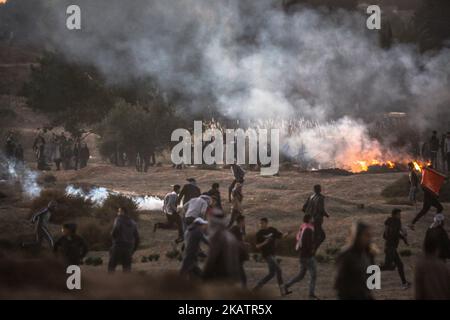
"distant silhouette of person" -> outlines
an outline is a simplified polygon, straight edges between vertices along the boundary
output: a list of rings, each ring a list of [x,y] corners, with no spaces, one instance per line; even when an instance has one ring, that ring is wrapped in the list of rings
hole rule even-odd
[[[385,230],[383,236],[385,240],[385,261],[383,266],[381,266],[381,270],[393,270],[397,268],[402,284],[402,289],[408,289],[410,286],[410,282],[407,281],[405,276],[403,263],[397,251],[400,239],[404,241],[406,245],[409,245],[407,239],[405,232],[402,227],[401,220],[401,209],[393,209],[391,215],[385,222]]]

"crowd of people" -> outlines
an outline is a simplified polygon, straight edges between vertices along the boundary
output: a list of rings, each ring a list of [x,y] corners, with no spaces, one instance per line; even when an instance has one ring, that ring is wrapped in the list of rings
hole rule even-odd
[[[248,285],[245,267],[252,246],[248,241],[242,203],[244,199],[245,172],[238,164],[233,164],[231,168],[233,180],[228,189],[231,210],[228,214],[224,212],[219,183],[213,183],[210,190],[202,193],[195,178],[189,178],[184,186],[174,185],[164,198],[163,209],[167,221],[154,223],[154,232],[160,229],[177,231],[176,243],[182,243],[182,259],[179,273],[181,277],[197,281],[213,282],[217,281],[240,285],[246,290]],[[323,227],[324,219],[331,217],[326,209],[325,198],[320,185],[315,185],[312,193],[306,200],[302,208],[303,218],[295,238],[299,261],[299,272],[286,282],[277,255],[277,241],[289,236],[290,232],[282,232],[272,225],[267,217],[261,218],[253,246],[261,255],[267,266],[268,272],[251,290],[258,291],[275,277],[282,296],[289,295],[294,284],[301,282],[308,272],[310,278],[308,291],[310,299],[319,299],[316,294],[316,282],[318,275],[316,257],[317,251],[327,238]],[[353,225],[351,242],[342,250],[336,260],[336,275],[334,287],[339,299],[373,299],[373,292],[367,287],[368,267],[375,264],[375,253],[371,226],[359,221]],[[415,274],[415,297],[422,299],[450,299],[450,272],[446,264],[446,259],[450,258],[450,241],[444,226],[444,216],[439,209],[426,233],[423,246],[423,254],[417,263]],[[54,243],[47,226],[52,214],[57,211],[57,205],[53,200],[47,208],[35,214],[32,219],[36,224],[36,244],[40,244],[43,240],[47,240],[55,252],[63,256],[68,264],[78,264],[87,253],[87,245],[76,233],[76,225],[68,224],[63,226],[61,238]],[[112,242],[108,271],[113,273],[118,265],[122,265],[124,272],[130,272],[132,263],[132,256],[139,246],[140,240],[137,224],[129,215],[125,208],[119,208],[112,230]],[[402,225],[401,209],[393,209],[391,215],[384,223],[385,259],[380,267],[381,271],[398,270],[402,289],[407,290],[412,284],[406,279],[404,266],[398,251],[401,239],[408,246],[407,231]],[[424,200],[424,209],[428,208],[427,200]],[[202,269],[200,262],[201,258],[205,259]],[[416,181],[414,177],[410,173],[410,181]],[[208,247],[205,251],[202,245]]]
[[[62,170],[60,169],[69,170],[73,169],[76,170],[81,169],[87,166],[90,156],[90,152],[88,147],[81,137],[66,137],[66,134],[63,132],[59,134],[43,129],[44,130],[39,130],[33,144],[33,149],[37,162],[37,166],[38,170],[51,170],[51,164],[54,163],[57,171]]]
[[[439,169],[443,171],[450,172],[450,132],[444,133],[439,137],[438,132],[434,130],[429,140],[423,143],[421,150],[422,158],[429,160],[432,166]]]

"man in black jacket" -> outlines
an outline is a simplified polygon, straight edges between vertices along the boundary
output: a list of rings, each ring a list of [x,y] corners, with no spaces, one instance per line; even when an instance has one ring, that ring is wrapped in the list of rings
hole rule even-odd
[[[385,228],[383,237],[385,240],[385,260],[384,265],[380,266],[382,271],[387,270],[393,270],[397,268],[400,278],[402,282],[402,289],[408,289],[411,284],[406,280],[404,270],[404,266],[402,261],[397,251],[398,246],[401,238],[407,246],[408,244],[405,232],[402,230],[401,219],[401,210],[396,208],[392,210],[391,216],[384,222]]]
[[[75,224],[64,224],[62,228],[62,232],[63,236],[59,238],[56,242],[54,246],[54,253],[56,254],[61,253],[67,266],[74,265],[79,265],[88,252],[88,248],[84,240],[76,233],[77,225]]]
[[[289,294],[288,289],[294,284],[302,280],[305,276],[308,270],[310,274],[309,297],[310,299],[317,300],[318,299],[315,294],[316,273],[315,249],[314,240],[314,227],[312,223],[312,218],[310,214],[306,214],[303,219],[303,223],[297,235],[297,242],[296,249],[300,251],[300,270],[297,276],[296,276],[287,283],[285,287],[285,291]]]
[[[110,252],[110,258],[108,268],[108,272],[114,272],[118,264],[121,264],[123,268],[123,272],[131,272],[132,256],[138,247],[140,240],[136,222],[128,216],[126,209],[122,207],[118,209],[117,217],[114,222],[112,233],[112,241],[113,243]]]
[[[322,190],[321,185],[314,185],[314,193],[308,198],[303,207],[303,212],[312,216],[314,227],[315,246],[316,252],[327,236],[324,231],[322,226],[323,225],[324,217],[330,218],[325,208],[325,198],[321,192]]]
[[[277,239],[280,239],[288,235],[289,233],[283,234],[279,231],[273,227],[268,227],[268,218],[262,218],[260,221],[260,229],[256,235],[256,248],[261,250],[262,256],[266,261],[269,270],[269,274],[259,281],[254,289],[255,291],[260,289],[275,276],[277,277],[277,281],[280,289],[281,295],[287,295],[286,289],[284,285],[282,275],[282,271],[276,259],[275,254],[275,243]]]
[[[219,183],[213,183],[210,190],[204,193],[206,195],[210,196],[214,201],[214,207],[218,208],[222,210],[221,196],[219,188]]]
[[[184,185],[179,194],[177,201],[177,205],[181,204],[181,202],[186,203],[193,198],[198,198],[201,194],[201,192],[199,188],[196,184],[196,180],[194,178],[191,178],[187,179],[188,183]]]

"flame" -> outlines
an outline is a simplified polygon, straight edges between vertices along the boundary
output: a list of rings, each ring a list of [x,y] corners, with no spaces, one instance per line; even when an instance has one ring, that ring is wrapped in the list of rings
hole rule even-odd
[[[370,166],[383,166],[392,169],[396,168],[398,165],[406,167],[408,163],[412,162],[416,171],[420,173],[424,170],[423,169],[431,165],[431,161],[424,162],[417,160],[409,161],[411,160],[379,160],[375,159],[373,160],[361,160],[355,161],[351,167],[351,171],[355,173],[362,172],[367,172]]]
[[[412,162],[416,171],[421,172],[423,171],[423,169],[429,166],[431,166],[431,161],[423,162],[418,161],[414,161]]]
[[[396,162],[389,160],[385,161],[374,159],[372,160],[361,160],[355,161],[353,166],[351,166],[351,171],[354,172],[364,172],[368,171],[370,166],[384,166],[390,169],[394,169],[396,166]]]
[[[391,161],[387,161],[386,164],[387,167],[391,169],[395,168],[395,163]]]
[[[413,161],[413,164],[416,171],[421,172],[422,170],[422,168],[417,161]]]

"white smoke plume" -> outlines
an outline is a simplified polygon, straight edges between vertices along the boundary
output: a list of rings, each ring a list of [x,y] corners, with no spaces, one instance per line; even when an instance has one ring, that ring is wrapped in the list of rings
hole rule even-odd
[[[108,196],[113,194],[117,195],[122,193],[116,191],[110,190],[103,187],[92,187],[89,191],[85,191],[81,188],[76,187],[72,185],[68,185],[65,190],[65,194],[84,198],[89,200],[97,206],[101,206],[108,197]],[[126,196],[133,200],[137,205],[139,210],[149,210],[153,211],[162,210],[163,205],[163,201],[157,197],[153,196],[141,196],[126,194]]]
[[[0,154],[0,176],[3,176],[8,183],[19,183],[22,189],[23,194],[28,198],[32,199],[39,196],[42,190],[42,189],[37,180],[38,176],[37,172],[30,169],[23,163],[16,162],[12,159],[8,158],[1,153]]]
[[[450,100],[450,49],[421,56],[414,45],[395,44],[388,50],[379,48],[377,31],[368,31],[365,25],[367,17],[364,11],[352,12],[341,10],[330,11],[304,8],[287,14],[280,6],[281,1],[267,0],[175,0],[167,1],[79,0],[83,22],[81,31],[68,31],[65,26],[64,6],[70,3],[47,1],[46,22],[52,15],[58,26],[46,31],[57,49],[65,54],[68,59],[93,64],[98,67],[110,82],[124,82],[136,76],[152,76],[165,91],[181,93],[186,110],[196,111],[203,110],[212,105],[224,116],[243,120],[300,117],[323,123],[323,129],[330,127],[325,141],[314,131],[308,131],[288,142],[289,149],[296,149],[299,140],[309,156],[315,155],[321,164],[339,162],[348,154],[349,147],[366,152],[378,142],[370,139],[362,121],[369,122],[378,114],[395,111],[406,112],[416,128],[423,130],[440,123]],[[337,123],[331,129],[329,121]]]

